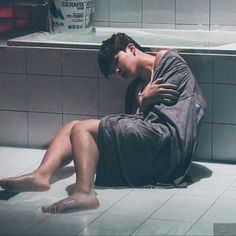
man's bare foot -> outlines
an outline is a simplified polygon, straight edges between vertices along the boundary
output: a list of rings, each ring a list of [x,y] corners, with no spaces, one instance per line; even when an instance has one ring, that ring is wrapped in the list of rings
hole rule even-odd
[[[15,177],[8,178],[0,180],[0,187],[8,191],[16,192],[35,191],[45,191],[50,189],[50,184],[41,176],[40,176],[33,172],[28,174]]]
[[[63,212],[69,210],[85,210],[94,209],[98,208],[99,204],[99,201],[97,200],[95,192],[93,193],[88,194],[82,193],[74,193],[70,196],[49,206],[45,207],[45,206],[42,207],[42,211],[44,212],[53,213],[58,213]]]

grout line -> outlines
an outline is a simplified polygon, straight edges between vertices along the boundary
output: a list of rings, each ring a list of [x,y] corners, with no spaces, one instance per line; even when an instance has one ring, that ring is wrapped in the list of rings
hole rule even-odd
[[[77,232],[76,236],[77,235],[87,228],[87,227],[93,223],[99,218],[107,212],[115,205],[123,199],[130,193],[133,191],[134,191],[134,189],[130,189],[130,191],[118,200],[105,210],[101,212],[102,213],[98,216],[94,218],[96,219],[93,220],[87,225],[78,232]]]
[[[230,187],[230,185],[228,186],[226,186],[225,190],[220,194],[219,195],[213,202],[201,215],[190,228],[186,231],[185,235],[197,224],[200,220],[210,209],[221,197]]]
[[[176,1],[178,0],[175,0],[175,21],[174,26],[175,24],[175,31],[177,28],[177,2]]]
[[[146,220],[145,220],[132,231],[129,236],[130,236],[139,228],[147,222],[147,219],[148,220],[162,207],[171,199],[180,191],[175,192],[177,193],[173,193],[173,195],[172,195],[165,201],[153,212],[146,218]]]
[[[211,21],[212,13],[211,15],[212,11],[211,0],[209,0],[209,24],[208,29],[210,32],[211,28]]]
[[[212,102],[211,107],[212,108],[211,113],[211,162],[213,159],[213,136],[214,138],[213,133],[214,133],[213,130],[213,123],[214,117],[213,119],[214,114],[213,110],[215,109],[213,109],[214,105],[214,101],[213,99],[214,95],[213,88],[214,82],[213,84],[214,76],[214,59],[215,58],[211,57],[211,73],[212,77],[211,79],[212,83],[211,88],[212,89],[211,94],[211,98]]]

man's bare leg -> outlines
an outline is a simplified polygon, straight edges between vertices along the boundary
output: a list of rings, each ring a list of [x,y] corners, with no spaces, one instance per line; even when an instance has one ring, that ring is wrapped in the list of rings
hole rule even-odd
[[[68,210],[78,210],[93,209],[98,207],[99,203],[96,197],[94,186],[94,180],[98,158],[98,150],[96,140],[96,136],[97,134],[99,121],[97,120],[80,121],[74,126],[71,135],[71,139],[74,161],[76,173],[76,182],[74,192],[68,197],[47,207],[42,207],[43,212],[55,213],[62,212]]]
[[[18,192],[23,191],[47,191],[50,187],[50,180],[53,174],[61,167],[71,162],[72,158],[72,149],[70,137],[72,128],[78,121],[72,121],[64,126],[63,128],[58,131],[53,140],[46,153],[45,154],[41,163],[37,169],[31,173],[23,175],[17,177],[13,177],[0,180],[0,186],[5,189],[9,191],[14,191]]]

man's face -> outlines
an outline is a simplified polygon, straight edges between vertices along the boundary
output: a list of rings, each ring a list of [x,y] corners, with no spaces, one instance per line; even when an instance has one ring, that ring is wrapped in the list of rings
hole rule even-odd
[[[121,51],[116,54],[115,57],[114,62],[115,60],[114,72],[114,76],[116,79],[123,80],[133,80],[137,78],[137,58],[132,50],[133,49],[127,46],[126,51]]]

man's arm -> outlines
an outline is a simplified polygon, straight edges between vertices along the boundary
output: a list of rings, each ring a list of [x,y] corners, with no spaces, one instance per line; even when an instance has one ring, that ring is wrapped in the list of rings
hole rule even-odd
[[[162,84],[162,79],[158,79],[152,84],[147,86],[142,93],[139,93],[139,107],[138,112],[142,112],[146,111],[149,107],[150,105],[159,104],[163,103],[164,104],[168,106],[174,105],[177,101],[179,97],[179,93],[177,90],[177,86],[173,84]]]

